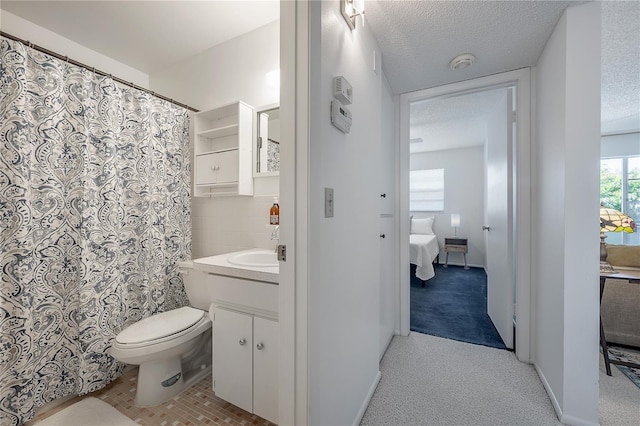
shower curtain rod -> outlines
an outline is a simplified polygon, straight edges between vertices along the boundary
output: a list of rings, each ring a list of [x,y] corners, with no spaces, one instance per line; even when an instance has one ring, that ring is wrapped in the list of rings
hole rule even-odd
[[[113,75],[89,66],[65,56],[64,56],[40,46],[7,33],[0,30],[0,36],[22,43],[32,49],[39,51],[76,66],[81,67],[103,76],[108,76],[118,83],[150,94],[156,97],[194,112],[198,112],[200,111],[187,105],[161,95],[150,90],[114,76]]]

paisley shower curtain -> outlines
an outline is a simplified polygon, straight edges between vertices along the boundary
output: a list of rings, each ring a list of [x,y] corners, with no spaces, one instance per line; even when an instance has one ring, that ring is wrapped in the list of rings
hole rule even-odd
[[[0,425],[17,425],[33,417],[36,408],[63,396],[85,394],[105,386],[122,372],[123,366],[107,354],[115,335],[125,326],[151,314],[185,305],[187,300],[176,263],[191,257],[190,213],[189,114],[184,109],[137,90],[119,87],[111,78],[95,76],[92,71],[72,65],[0,37]]]

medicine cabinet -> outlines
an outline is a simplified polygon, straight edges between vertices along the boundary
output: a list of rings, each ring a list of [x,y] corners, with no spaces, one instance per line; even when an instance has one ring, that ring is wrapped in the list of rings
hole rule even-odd
[[[280,163],[280,110],[278,105],[272,105],[258,109],[256,115],[257,135],[256,139],[255,162],[255,177],[266,176],[274,176],[279,175]]]

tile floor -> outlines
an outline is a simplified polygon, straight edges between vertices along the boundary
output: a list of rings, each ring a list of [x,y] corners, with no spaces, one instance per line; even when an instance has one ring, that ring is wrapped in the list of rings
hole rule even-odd
[[[100,399],[114,407],[119,411],[140,425],[165,426],[194,425],[272,425],[269,421],[247,412],[215,396],[211,384],[211,375],[182,392],[177,396],[159,406],[148,408],[137,407],[134,403],[137,378],[137,368],[126,373],[103,389],[87,395]],[[25,426],[33,425],[37,421],[45,418],[80,400],[83,397],[76,397],[50,410],[39,415],[29,422],[25,423]]]

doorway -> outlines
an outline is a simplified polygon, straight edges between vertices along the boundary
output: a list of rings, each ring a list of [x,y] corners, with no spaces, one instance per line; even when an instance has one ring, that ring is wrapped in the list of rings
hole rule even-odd
[[[513,303],[504,303],[514,293],[510,253],[512,245],[510,239],[511,205],[510,181],[513,125],[513,87],[492,87],[472,92],[411,101],[410,106],[410,243],[409,252],[412,265],[410,299],[410,330],[466,342],[505,349],[513,349],[512,313],[503,308],[513,309]],[[432,226],[424,230],[424,221]]]
[[[529,161],[530,157],[530,115],[529,68],[405,94],[400,96],[399,151],[398,175],[399,189],[399,233],[400,271],[400,307],[400,335],[409,334],[410,301],[409,280],[409,268],[403,267],[409,264],[408,252],[410,227],[409,198],[410,120],[411,104],[420,101],[446,99],[465,94],[471,94],[501,88],[514,87],[517,92],[516,103],[519,114],[513,154],[513,181],[510,219],[512,223],[511,227],[512,257],[509,267],[513,272],[514,290],[506,308],[515,312],[513,325],[518,336],[516,355],[520,361],[530,362],[530,304],[529,287],[530,217],[529,208],[530,198],[528,186],[530,171]]]

